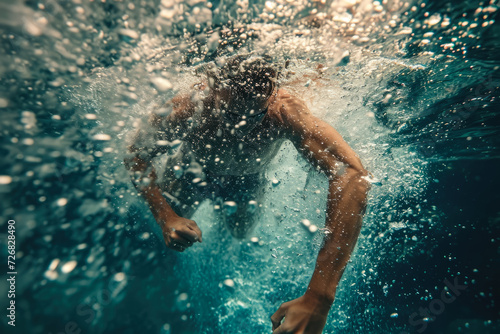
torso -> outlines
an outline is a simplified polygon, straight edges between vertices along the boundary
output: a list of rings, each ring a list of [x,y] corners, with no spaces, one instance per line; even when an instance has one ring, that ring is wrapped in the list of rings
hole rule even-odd
[[[203,112],[198,119],[193,119],[196,125],[184,140],[187,147],[194,155],[197,161],[204,167],[205,171],[213,175],[245,175],[263,172],[265,168],[276,154],[284,139],[278,127],[275,126],[272,115],[268,112],[260,124],[247,135],[241,138],[231,134],[229,129],[225,128],[224,124],[209,112]]]
[[[276,95],[272,97],[266,114],[259,125],[242,138],[230,133],[230,129],[226,128],[224,122],[213,113],[214,105],[210,95],[204,98],[198,110],[188,97],[179,97],[176,101],[179,121],[173,121],[178,116],[170,115],[170,119],[177,124],[188,121],[191,125],[182,137],[183,145],[180,154],[175,160],[189,162],[192,156],[203,167],[205,172],[215,176],[232,175],[236,176],[262,173],[275,155],[286,138],[278,106],[284,101],[281,96],[286,100],[288,94],[280,89]],[[166,123],[163,131],[169,131]]]

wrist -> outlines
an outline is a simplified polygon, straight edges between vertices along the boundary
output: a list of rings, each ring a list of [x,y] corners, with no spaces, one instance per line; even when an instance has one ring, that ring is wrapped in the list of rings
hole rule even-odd
[[[331,307],[334,301],[335,297],[335,291],[332,292],[334,293],[328,293],[320,292],[315,290],[309,286],[304,294],[307,297],[315,300],[320,304],[325,307],[328,307],[328,309]]]
[[[155,218],[155,219],[162,229],[167,228],[169,224],[172,220],[174,220],[180,217],[170,208],[161,208],[161,210],[154,210],[152,207],[151,210],[152,211]]]

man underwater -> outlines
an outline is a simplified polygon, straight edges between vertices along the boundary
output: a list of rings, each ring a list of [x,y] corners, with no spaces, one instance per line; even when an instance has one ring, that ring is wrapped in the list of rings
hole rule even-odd
[[[228,60],[222,68],[207,70],[207,84],[196,85],[191,96],[178,95],[150,116],[146,129],[139,129],[129,150],[130,154],[124,163],[131,172],[132,180],[139,193],[144,197],[162,230],[167,247],[182,252],[196,242],[202,242],[202,232],[190,217],[206,198],[222,205],[221,215],[233,237],[244,238],[254,225],[261,208],[265,182],[264,172],[284,141],[289,139],[299,152],[316,168],[324,173],[329,179],[324,242],[319,252],[312,278],[303,296],[283,304],[271,317],[273,333],[321,333],[334,300],[337,286],[359,235],[368,192],[370,185],[366,178],[368,174],[359,158],[333,127],[313,115],[302,100],[277,87],[277,71],[264,58],[252,56],[236,56]],[[182,143],[173,156],[168,158],[164,179],[160,183],[151,160],[161,154],[172,151],[172,147],[178,146],[180,139]]]

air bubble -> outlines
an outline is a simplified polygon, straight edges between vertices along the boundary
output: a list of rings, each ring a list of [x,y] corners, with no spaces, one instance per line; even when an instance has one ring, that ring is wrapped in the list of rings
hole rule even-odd
[[[0,98],[0,108],[6,108],[8,106],[9,102],[10,101],[4,98]]]
[[[119,29],[119,34],[123,36],[128,37],[135,40],[139,39],[139,35],[136,31],[129,29],[121,29],[120,31]]]
[[[157,90],[161,92],[165,92],[173,88],[173,87],[172,83],[168,80],[162,77],[153,77],[152,79],[151,77],[151,82]]]
[[[9,184],[12,182],[12,177],[7,175],[0,175],[0,184],[4,185]]]
[[[107,134],[96,134],[92,137],[94,140],[101,141],[107,141],[111,140],[111,136]]]
[[[65,206],[68,202],[69,201],[65,198],[59,198],[56,202],[57,205],[63,207],[61,206]]]
[[[237,210],[237,206],[236,202],[232,201],[227,201],[223,203],[224,209],[225,209],[227,214],[230,215],[234,214]]]
[[[52,271],[56,269],[60,262],[61,261],[57,258],[56,258],[54,259],[53,259],[49,265],[48,270]]]
[[[77,262],[73,260],[66,263],[61,267],[61,272],[66,274],[69,273],[74,270],[77,265]]]
[[[176,164],[173,168],[174,174],[176,178],[180,178],[183,174],[183,171],[181,167],[177,165]]]
[[[171,328],[170,324],[167,323],[163,325],[161,329],[161,334],[171,334]]]
[[[233,288],[235,287],[235,284],[233,280],[231,279],[225,279],[223,283],[226,287]]]
[[[258,203],[254,200],[252,200],[248,202],[247,208],[248,212],[253,213],[255,212],[258,206]]]
[[[57,279],[58,277],[58,273],[56,271],[50,270],[48,270],[44,273],[44,277],[47,278],[47,279],[52,281]]]
[[[118,282],[119,282],[123,281],[126,277],[126,275],[122,272],[118,273],[117,272],[114,276],[114,280]]]

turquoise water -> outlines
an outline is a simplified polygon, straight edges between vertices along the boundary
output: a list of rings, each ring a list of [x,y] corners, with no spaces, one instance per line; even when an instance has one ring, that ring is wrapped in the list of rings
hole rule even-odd
[[[0,66],[1,152],[0,172],[2,256],[7,259],[8,220],[16,221],[16,328],[7,324],[8,318],[2,315],[2,333],[271,333],[270,317],[283,302],[302,296],[308,283],[322,239],[321,230],[312,233],[301,224],[305,218],[321,229],[324,219],[327,180],[300,157],[290,143],[285,143],[265,174],[268,182],[264,212],[254,232],[244,241],[233,239],[216,217],[210,202],[205,202],[193,218],[203,231],[204,242],[179,255],[166,249],[157,226],[142,199],[137,196],[122,162],[130,135],[156,104],[166,101],[201,80],[200,66],[242,53],[268,54],[281,69],[280,85],[302,98],[314,113],[335,127],[375,177],[359,241],[341,282],[323,333],[498,333],[499,197],[499,90],[498,5],[493,2],[328,0],[324,1],[71,1],[4,1],[0,4],[1,54]],[[467,287],[449,303],[442,302],[442,291],[454,280]],[[1,308],[6,310],[8,286],[3,276],[0,284]]]

